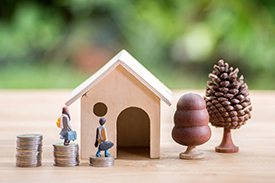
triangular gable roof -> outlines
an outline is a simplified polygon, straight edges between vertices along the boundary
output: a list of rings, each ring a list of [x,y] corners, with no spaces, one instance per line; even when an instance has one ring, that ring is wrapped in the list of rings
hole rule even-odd
[[[167,104],[170,106],[172,102],[172,92],[152,74],[133,57],[125,50],[122,50],[99,70],[76,88],[74,89],[69,98],[65,103],[68,107],[70,105],[96,85],[119,65],[121,65],[129,72],[134,76],[150,90],[157,96]]]

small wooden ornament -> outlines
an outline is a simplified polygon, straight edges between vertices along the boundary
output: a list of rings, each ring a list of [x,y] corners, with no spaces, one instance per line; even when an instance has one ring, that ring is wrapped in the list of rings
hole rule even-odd
[[[177,109],[174,115],[174,123],[175,125],[172,131],[172,138],[178,143],[182,145],[188,146],[185,152],[179,155],[181,159],[201,159],[204,157],[203,153],[197,151],[195,147],[202,144],[206,142],[210,139],[211,135],[211,131],[208,125],[209,120],[209,116],[207,111],[205,102],[201,96],[197,94],[193,93],[189,93],[182,96],[179,100],[177,104]]]
[[[239,70],[237,67],[235,70],[222,60],[219,60],[218,65],[214,65],[214,69],[212,73],[208,74],[212,81],[207,81],[205,97],[205,101],[207,105],[207,110],[209,114],[210,118],[210,122],[213,126],[220,127],[224,127],[224,133],[222,141],[220,145],[215,148],[215,152],[226,153],[235,153],[239,151],[238,147],[234,145],[231,135],[231,129],[239,129],[243,125],[251,118],[251,114],[252,108],[248,90],[248,85],[244,81],[244,76],[237,77]]]

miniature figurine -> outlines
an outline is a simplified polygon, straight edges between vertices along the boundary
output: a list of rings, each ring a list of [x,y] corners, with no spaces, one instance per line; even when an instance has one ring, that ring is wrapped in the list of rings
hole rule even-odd
[[[189,93],[182,96],[179,100],[177,104],[177,109],[174,116],[174,123],[175,125],[172,131],[172,138],[178,143],[182,145],[189,146],[184,153],[180,153],[180,159],[200,159],[204,157],[203,153],[196,150],[196,146],[202,144],[206,142],[210,139],[211,135],[211,131],[208,125],[209,120],[209,116],[207,111],[205,102],[201,96],[197,94],[193,93]]]
[[[73,142],[76,138],[76,132],[72,130],[70,118],[69,111],[67,107],[63,107],[62,110],[62,114],[59,121],[60,121],[59,127],[61,128],[60,135],[60,139],[64,139],[64,146],[69,145],[70,141],[73,140]]]
[[[238,80],[237,75],[239,71],[237,67],[234,71],[233,67],[229,68],[229,64],[224,62],[223,60],[220,60],[217,65],[214,66],[214,71],[208,75],[214,81],[208,81],[206,89],[205,100],[210,118],[210,122],[213,126],[220,127],[224,127],[224,132],[223,139],[220,145],[215,148],[216,152],[227,153],[233,153],[238,152],[238,147],[234,145],[231,136],[231,129],[239,129],[242,125],[246,124],[246,121],[251,118],[251,114],[252,109],[251,102],[249,96],[248,88],[247,84],[243,82],[244,77],[242,75]]]
[[[95,147],[99,148],[98,149],[96,155],[96,157],[101,157],[100,153],[102,152],[100,151],[105,151],[105,157],[109,157],[111,155],[108,151],[114,144],[112,142],[108,141],[107,132],[107,130],[104,124],[106,123],[106,119],[104,118],[100,118],[99,123],[101,126],[97,128],[96,134]]]
[[[89,158],[89,164],[90,166],[99,167],[109,167],[114,165],[114,156],[111,155],[108,150],[109,149],[114,145],[112,142],[108,141],[107,132],[107,130],[104,124],[106,123],[106,119],[104,118],[100,118],[99,121],[100,126],[97,128],[96,133],[96,137],[94,146],[97,148],[98,148],[96,155],[90,155]],[[105,151],[105,157],[101,157],[101,151]]]
[[[77,143],[70,143],[70,141],[72,141],[76,140],[76,131],[72,131],[71,122],[71,116],[70,118],[68,107],[63,107],[62,109],[62,113],[58,120],[57,120],[56,124],[60,129],[61,127],[60,135],[60,139],[64,139],[64,143],[61,142],[53,143],[54,153],[54,165],[57,166],[67,167],[71,166],[75,166],[79,165],[79,155],[78,151],[79,147]]]

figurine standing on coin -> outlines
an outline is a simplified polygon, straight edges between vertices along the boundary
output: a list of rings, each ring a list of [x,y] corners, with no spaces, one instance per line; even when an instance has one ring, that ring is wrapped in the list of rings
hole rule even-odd
[[[76,132],[74,131],[72,131],[71,123],[71,119],[69,113],[69,111],[67,107],[63,107],[62,110],[62,114],[59,121],[59,126],[57,121],[57,125],[61,128],[60,135],[60,139],[64,139],[64,146],[69,145],[70,141],[73,140],[73,142],[76,138]]]
[[[105,151],[105,157],[109,157],[111,155],[108,151],[114,144],[112,142],[108,141],[107,134],[107,130],[104,124],[106,123],[106,119],[104,118],[100,118],[99,123],[101,126],[98,127],[96,131],[96,134],[95,147],[98,147],[98,150],[96,154],[96,157],[101,157],[100,153],[102,152],[100,151]]]

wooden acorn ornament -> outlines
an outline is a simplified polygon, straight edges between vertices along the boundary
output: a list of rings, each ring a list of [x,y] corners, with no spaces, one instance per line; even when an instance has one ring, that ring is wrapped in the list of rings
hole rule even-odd
[[[242,75],[238,80],[237,75],[239,71],[237,67],[235,70],[222,60],[219,60],[218,65],[214,65],[214,71],[208,75],[213,80],[207,82],[206,92],[205,96],[205,100],[210,119],[210,123],[214,126],[219,127],[224,127],[224,132],[223,139],[220,145],[215,148],[215,152],[228,153],[233,153],[238,152],[239,148],[236,146],[234,144],[231,137],[231,129],[239,129],[242,125],[246,124],[246,121],[252,117],[250,113],[252,110],[251,102],[249,96],[248,88],[247,84],[243,82],[244,77]]]
[[[185,152],[179,155],[181,159],[200,159],[204,157],[203,153],[198,151],[196,148],[196,146],[203,144],[209,140],[211,136],[211,130],[208,125],[209,121],[209,116],[207,111],[205,102],[201,96],[197,94],[193,93],[189,93],[182,96],[178,101],[177,105],[177,109],[174,115],[174,123],[175,125],[172,130],[172,138],[178,143],[182,145],[188,146]]]

